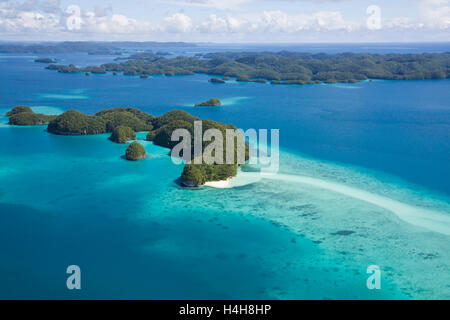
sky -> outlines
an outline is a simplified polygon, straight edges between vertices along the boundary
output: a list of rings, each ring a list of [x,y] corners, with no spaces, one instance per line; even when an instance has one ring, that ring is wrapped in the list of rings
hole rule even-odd
[[[450,42],[450,0],[125,0],[0,0],[0,40],[67,41],[93,40],[110,41],[114,40],[207,42],[224,43],[264,43],[357,42]]]

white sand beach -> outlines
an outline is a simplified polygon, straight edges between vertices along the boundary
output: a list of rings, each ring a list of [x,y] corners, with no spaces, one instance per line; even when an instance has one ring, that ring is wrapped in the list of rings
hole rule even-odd
[[[210,187],[222,189],[225,188],[229,188],[232,178],[228,178],[227,180],[217,181],[206,182],[204,185]]]

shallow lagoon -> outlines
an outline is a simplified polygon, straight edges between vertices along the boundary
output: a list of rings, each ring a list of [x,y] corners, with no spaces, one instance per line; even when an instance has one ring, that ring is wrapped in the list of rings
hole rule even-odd
[[[204,188],[196,191],[180,189],[174,182],[183,168],[172,164],[167,150],[147,143],[148,159],[133,164],[122,159],[126,147],[110,142],[107,135],[84,137],[67,137],[48,134],[43,127],[17,127],[1,126],[0,131],[0,205],[2,298],[312,298],[319,299],[352,298],[449,298],[450,292],[448,277],[450,260],[448,236],[409,224],[387,210],[361,200],[287,179],[262,179],[230,189]],[[156,115],[178,107],[201,117],[235,124],[242,128],[279,128],[282,151],[280,175],[311,177],[339,183],[415,206],[423,207],[449,216],[449,175],[450,81],[375,81],[348,85],[276,86],[248,83],[210,84],[206,75],[148,78],[105,75],[87,77],[82,74],[64,75],[46,70],[28,57],[0,59],[3,71],[0,77],[1,113],[18,104],[66,110],[74,108],[90,114],[107,107],[134,106]],[[65,268],[70,264],[81,265],[84,289],[78,294],[65,290]],[[366,290],[366,267],[372,264],[380,265],[383,272],[382,291]],[[227,104],[219,108],[193,108],[186,105],[217,96]],[[346,236],[334,234],[343,230],[354,231]],[[237,179],[246,179],[245,173]]]

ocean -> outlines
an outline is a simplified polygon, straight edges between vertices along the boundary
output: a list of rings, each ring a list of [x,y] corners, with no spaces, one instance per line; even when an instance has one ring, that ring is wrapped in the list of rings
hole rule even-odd
[[[0,54],[0,250],[0,299],[390,299],[450,299],[450,80],[372,81],[349,84],[286,86],[230,81],[221,85],[209,83],[207,75],[138,78],[130,76],[63,74],[47,70],[30,54]],[[58,136],[47,133],[44,126],[24,127],[8,126],[5,113],[16,105],[30,105],[37,113],[56,114],[73,109],[89,114],[111,107],[132,106],[154,115],[160,115],[172,109],[182,109],[199,117],[233,124],[242,129],[280,129],[280,169],[277,175],[262,178],[244,167],[228,189],[202,188],[194,191],[180,188],[175,182],[184,167],[172,163],[168,150],[145,141],[145,132],[137,135],[149,155],[145,160],[134,163],[123,160],[126,146],[108,141],[109,135],[81,136]],[[188,48],[166,48],[177,54],[224,51],[270,51],[411,53],[449,51],[445,44],[253,46],[223,46],[209,44]],[[66,64],[91,65],[112,61],[115,57],[72,53],[51,55]],[[66,268],[70,265],[79,265],[82,273],[82,290],[68,291]],[[366,285],[367,267],[378,265],[381,271],[381,290],[369,290]],[[220,98],[224,104],[218,108],[194,108],[194,104],[212,97]]]

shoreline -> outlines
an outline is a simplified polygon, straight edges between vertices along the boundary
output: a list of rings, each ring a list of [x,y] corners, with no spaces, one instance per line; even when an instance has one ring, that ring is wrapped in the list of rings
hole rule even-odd
[[[230,185],[233,178],[231,177],[226,180],[217,181],[213,181],[205,182],[204,185],[205,186],[220,189],[230,188]]]

